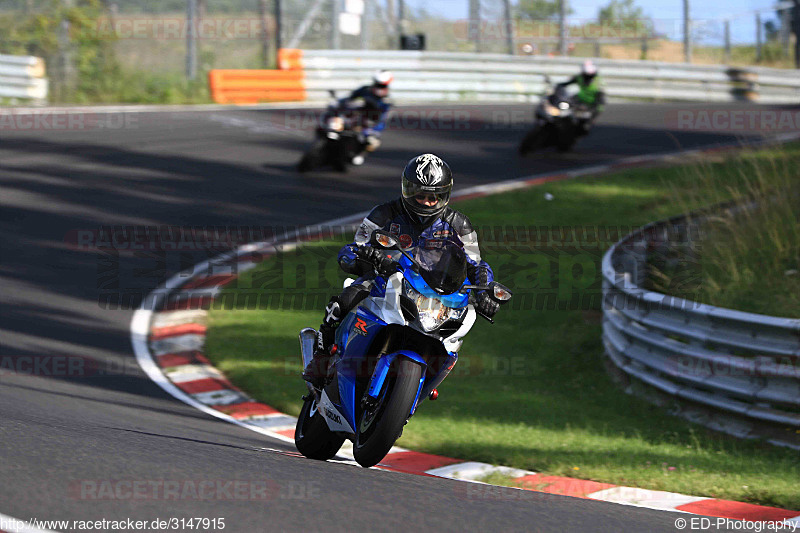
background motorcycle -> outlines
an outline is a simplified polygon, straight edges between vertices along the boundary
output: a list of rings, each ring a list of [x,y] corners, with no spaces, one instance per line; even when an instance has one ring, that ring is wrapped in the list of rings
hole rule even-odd
[[[320,167],[329,165],[339,172],[345,172],[353,157],[361,151],[365,139],[362,133],[363,125],[363,118],[359,110],[350,108],[336,100],[334,91],[330,91],[330,95],[334,98],[323,115],[320,124],[315,131],[316,139],[297,165],[297,170],[302,173]]]
[[[424,247],[417,247],[414,257],[398,248],[396,239],[388,233],[377,231],[373,235],[374,245],[400,251],[399,271],[385,279],[377,277],[372,284],[370,296],[344,318],[337,330],[333,364],[329,367],[327,384],[319,391],[307,382],[308,391],[295,429],[295,442],[298,450],[308,458],[326,460],[335,456],[345,439],[353,440],[355,460],[362,466],[371,467],[385,457],[424,398],[436,399],[439,385],[455,365],[463,338],[473,325],[478,313],[473,304],[475,290],[488,290],[495,301],[504,302],[511,298],[511,292],[495,281],[486,286],[468,285],[464,248],[450,240],[428,240]],[[307,365],[313,357],[316,330],[306,327],[300,334],[303,364]]]
[[[566,151],[572,148],[578,137],[587,134],[592,118],[592,112],[584,105],[576,102],[574,98],[568,95],[566,88],[562,86],[556,86],[554,91],[550,92],[551,86],[549,77],[545,79],[547,85],[547,89],[536,109],[534,126],[525,136],[519,147],[519,154],[523,156],[535,150],[551,146],[555,146],[560,151]]]

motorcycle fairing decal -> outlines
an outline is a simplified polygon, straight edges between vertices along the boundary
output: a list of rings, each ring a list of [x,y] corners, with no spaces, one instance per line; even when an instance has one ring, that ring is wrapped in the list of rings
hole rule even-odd
[[[361,318],[357,318],[354,326],[353,331],[365,337],[368,333],[366,326],[367,326],[366,322]]]
[[[323,391],[318,407],[319,411],[324,415],[327,425],[331,431],[340,431],[354,434],[355,432],[344,416],[331,401],[327,394],[327,392]]]

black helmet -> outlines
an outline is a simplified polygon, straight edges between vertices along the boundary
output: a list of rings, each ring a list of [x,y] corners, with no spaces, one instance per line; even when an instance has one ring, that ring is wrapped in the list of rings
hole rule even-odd
[[[450,167],[436,155],[428,153],[413,158],[407,163],[402,176],[402,194],[404,204],[408,211],[420,217],[422,222],[426,218],[440,214],[448,206],[453,183],[452,173]]]

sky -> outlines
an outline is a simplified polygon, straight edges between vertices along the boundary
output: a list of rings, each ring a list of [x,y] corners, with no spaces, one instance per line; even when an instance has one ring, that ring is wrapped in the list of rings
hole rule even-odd
[[[734,43],[750,43],[755,41],[755,24],[753,11],[758,10],[767,10],[762,16],[762,21],[774,17],[774,12],[769,8],[775,4],[777,0],[690,0],[690,11],[692,19],[706,28],[703,34],[708,34],[705,40],[722,39],[722,20],[731,17],[731,38]],[[680,26],[683,15],[683,0],[636,0],[636,5],[641,6],[647,16],[655,20],[657,29],[666,33],[669,37],[679,39],[681,34]],[[405,0],[407,5],[415,7],[425,7],[428,11],[453,19],[467,18],[468,10],[468,0]],[[600,7],[608,4],[609,0],[568,0],[570,7],[574,12],[571,18],[580,19],[595,19]],[[485,5],[502,5],[501,0],[482,0]]]

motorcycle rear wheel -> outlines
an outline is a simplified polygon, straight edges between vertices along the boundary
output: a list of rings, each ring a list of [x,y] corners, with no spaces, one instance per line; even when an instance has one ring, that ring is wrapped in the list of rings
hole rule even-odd
[[[330,431],[322,415],[317,408],[316,402],[313,397],[309,397],[305,401],[298,419],[295,431],[295,443],[299,452],[308,458],[320,460],[327,460],[333,458],[341,447],[344,441],[344,437],[337,435]]]
[[[401,357],[393,363],[383,391],[376,406],[370,409],[365,409],[357,429],[354,450],[355,460],[363,467],[372,467],[384,458],[401,434],[416,397],[422,373],[420,365],[408,359]]]

